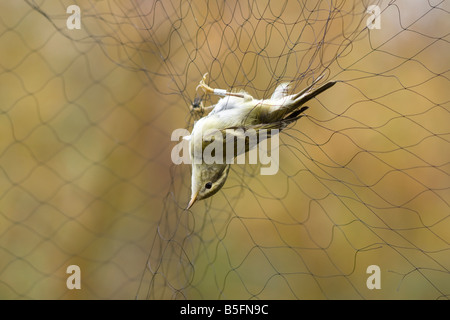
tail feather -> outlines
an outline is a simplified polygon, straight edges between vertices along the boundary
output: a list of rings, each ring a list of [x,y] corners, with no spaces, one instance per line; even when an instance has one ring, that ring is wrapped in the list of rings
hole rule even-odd
[[[336,84],[336,81],[329,81],[318,88],[312,91],[310,91],[314,83],[309,87],[308,87],[306,91],[304,90],[295,96],[294,97],[294,102],[290,105],[289,106],[289,111],[294,110],[298,108],[321,93],[332,87],[332,86]]]
[[[299,117],[296,117],[300,114],[307,110],[310,107],[305,106],[297,110],[295,110],[283,119],[286,120],[292,119],[294,118],[298,119]],[[301,117],[302,116],[304,115],[299,116]]]
[[[284,129],[286,127],[290,124],[296,121],[305,115],[302,113],[307,110],[310,107],[305,106],[297,110],[295,110],[291,113],[284,117],[280,122],[280,130]]]
[[[279,108],[274,108],[270,106],[267,108],[270,115],[268,118],[273,119],[280,119],[281,121],[288,120],[290,124],[291,120],[303,112],[308,108],[301,108],[304,104],[318,95],[323,92],[335,85],[337,81],[330,81],[326,83],[314,90],[312,90],[313,86],[319,81],[321,77],[319,77],[309,86],[298,93],[286,98],[290,99],[285,104],[278,107]]]

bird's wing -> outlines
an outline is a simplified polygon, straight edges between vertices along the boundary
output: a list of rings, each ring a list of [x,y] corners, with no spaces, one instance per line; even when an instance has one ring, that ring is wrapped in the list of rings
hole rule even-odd
[[[285,128],[291,123],[304,116],[303,112],[309,107],[302,107],[302,108],[293,112],[281,120],[269,123],[265,123],[245,126],[230,127],[220,130],[220,137],[224,154],[224,159],[238,156],[239,155],[245,153],[254,148],[262,141],[270,138]],[[232,147],[233,153],[227,153],[227,145]]]

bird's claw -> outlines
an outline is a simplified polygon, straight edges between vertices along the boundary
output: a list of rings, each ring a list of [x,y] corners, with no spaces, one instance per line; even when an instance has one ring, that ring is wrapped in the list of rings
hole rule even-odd
[[[202,78],[202,79],[199,84],[196,88],[196,92],[200,87],[204,92],[205,94],[209,93],[213,93],[214,91],[214,89],[208,86],[205,82],[206,78],[208,74],[209,73],[205,73]]]

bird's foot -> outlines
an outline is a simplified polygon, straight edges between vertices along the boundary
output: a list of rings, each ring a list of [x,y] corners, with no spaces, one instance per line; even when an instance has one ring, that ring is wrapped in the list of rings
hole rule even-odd
[[[212,93],[214,93],[214,89],[208,86],[205,82],[206,78],[208,74],[209,73],[205,73],[202,78],[202,79],[199,84],[196,88],[196,92],[200,87],[205,93],[205,94]]]

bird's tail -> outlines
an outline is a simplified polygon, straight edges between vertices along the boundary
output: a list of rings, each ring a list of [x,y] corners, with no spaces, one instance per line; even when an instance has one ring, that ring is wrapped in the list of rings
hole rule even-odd
[[[318,77],[311,85],[304,89],[300,92],[291,96],[290,98],[291,102],[287,103],[277,110],[272,111],[278,113],[280,128],[285,128],[286,126],[304,116],[303,112],[309,108],[303,105],[318,95],[323,92],[332,87],[337,81],[330,81],[326,83],[314,90],[312,90],[314,86],[322,77]]]
[[[322,77],[318,77],[311,85],[304,89],[300,92],[296,94],[292,97],[293,102],[287,106],[287,113],[295,112],[299,108],[307,102],[336,84],[336,81],[330,81],[313,90],[312,89],[314,86]]]
[[[303,107],[304,104],[318,95],[323,92],[332,87],[337,81],[330,81],[313,90],[313,87],[321,80],[322,75],[313,81],[313,83],[298,93],[286,97],[287,101],[277,108],[270,105],[268,106],[267,110],[269,114],[268,117],[271,121],[267,122],[271,122],[275,119],[279,119],[276,121],[281,121],[284,125],[283,127],[292,122],[303,116],[302,113],[309,107]]]

